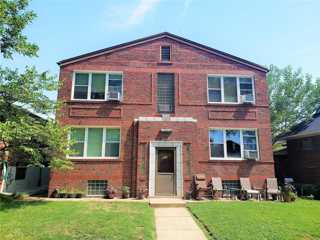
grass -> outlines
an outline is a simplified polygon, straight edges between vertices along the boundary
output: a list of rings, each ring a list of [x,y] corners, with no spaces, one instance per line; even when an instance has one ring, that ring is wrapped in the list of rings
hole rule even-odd
[[[188,204],[190,211],[198,217],[200,221],[206,224],[209,229],[214,235],[214,239],[225,240],[257,240],[316,240],[320,239],[320,201],[304,200],[300,199],[293,203],[269,202],[206,202],[192,203]]]
[[[15,239],[24,240],[63,240],[76,239],[87,240],[91,239],[98,240],[109,239],[107,240],[140,239],[155,239],[154,213],[147,203],[127,203],[93,202],[68,202],[12,202],[8,203],[0,202],[0,235],[1,240],[11,240]]]

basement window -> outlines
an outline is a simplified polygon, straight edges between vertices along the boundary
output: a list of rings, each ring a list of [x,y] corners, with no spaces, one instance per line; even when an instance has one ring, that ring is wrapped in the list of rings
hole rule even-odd
[[[88,180],[87,195],[90,196],[101,196],[105,195],[105,191],[107,186],[107,180]]]

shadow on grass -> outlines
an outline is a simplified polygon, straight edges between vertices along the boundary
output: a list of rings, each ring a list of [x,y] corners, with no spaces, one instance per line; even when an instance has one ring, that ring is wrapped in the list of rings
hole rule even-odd
[[[3,212],[13,209],[17,209],[30,206],[38,206],[48,204],[48,202],[44,201],[36,200],[38,201],[30,201],[12,200],[0,200],[0,211],[4,211]]]

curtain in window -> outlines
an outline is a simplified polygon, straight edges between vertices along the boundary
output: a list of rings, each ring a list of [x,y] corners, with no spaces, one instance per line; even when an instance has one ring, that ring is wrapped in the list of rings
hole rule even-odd
[[[91,99],[104,99],[105,97],[105,79],[106,75],[104,74],[92,74],[91,89]]]
[[[240,130],[226,130],[226,137],[227,153],[227,157],[234,158],[241,158],[241,151],[240,134]]]
[[[224,77],[224,102],[238,102],[237,91],[237,78],[235,77]]]
[[[102,155],[102,147],[103,133],[103,129],[101,128],[89,128],[88,131],[88,137],[87,152],[87,156],[90,157],[101,157]]]
[[[248,101],[252,101],[254,100],[253,93],[253,87],[252,78],[239,78],[240,80],[240,94],[241,96],[245,95],[246,96]]]

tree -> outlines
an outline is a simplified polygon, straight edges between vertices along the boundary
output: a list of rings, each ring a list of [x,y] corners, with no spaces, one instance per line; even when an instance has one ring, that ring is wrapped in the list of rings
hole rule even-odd
[[[0,143],[2,143],[0,150],[3,156],[5,152],[9,152],[11,156],[23,156],[18,160],[26,160],[29,165],[39,166],[48,165],[52,167],[62,169],[69,169],[72,165],[71,161],[65,157],[68,153],[69,145],[67,136],[69,132],[67,128],[61,127],[59,123],[49,118],[56,110],[58,106],[57,102],[49,99],[44,93],[58,90],[58,82],[55,77],[50,76],[47,72],[38,72],[35,67],[26,67],[24,72],[19,72],[16,68],[14,70],[0,66]],[[27,37],[22,34],[23,29],[35,18],[36,14],[32,11],[27,11],[29,0],[2,0],[0,3],[0,58],[12,58],[14,53],[25,55],[23,56],[33,57],[37,56],[38,46],[28,42]],[[30,110],[47,116],[48,120],[45,121],[31,113]]]
[[[267,78],[269,89],[270,108],[271,112],[272,131],[273,139],[277,136],[290,130],[291,127],[303,121],[311,118],[317,107],[319,107],[320,101],[320,79],[313,81],[311,74],[303,74],[302,69],[294,70],[290,65],[282,69],[271,64]]]

